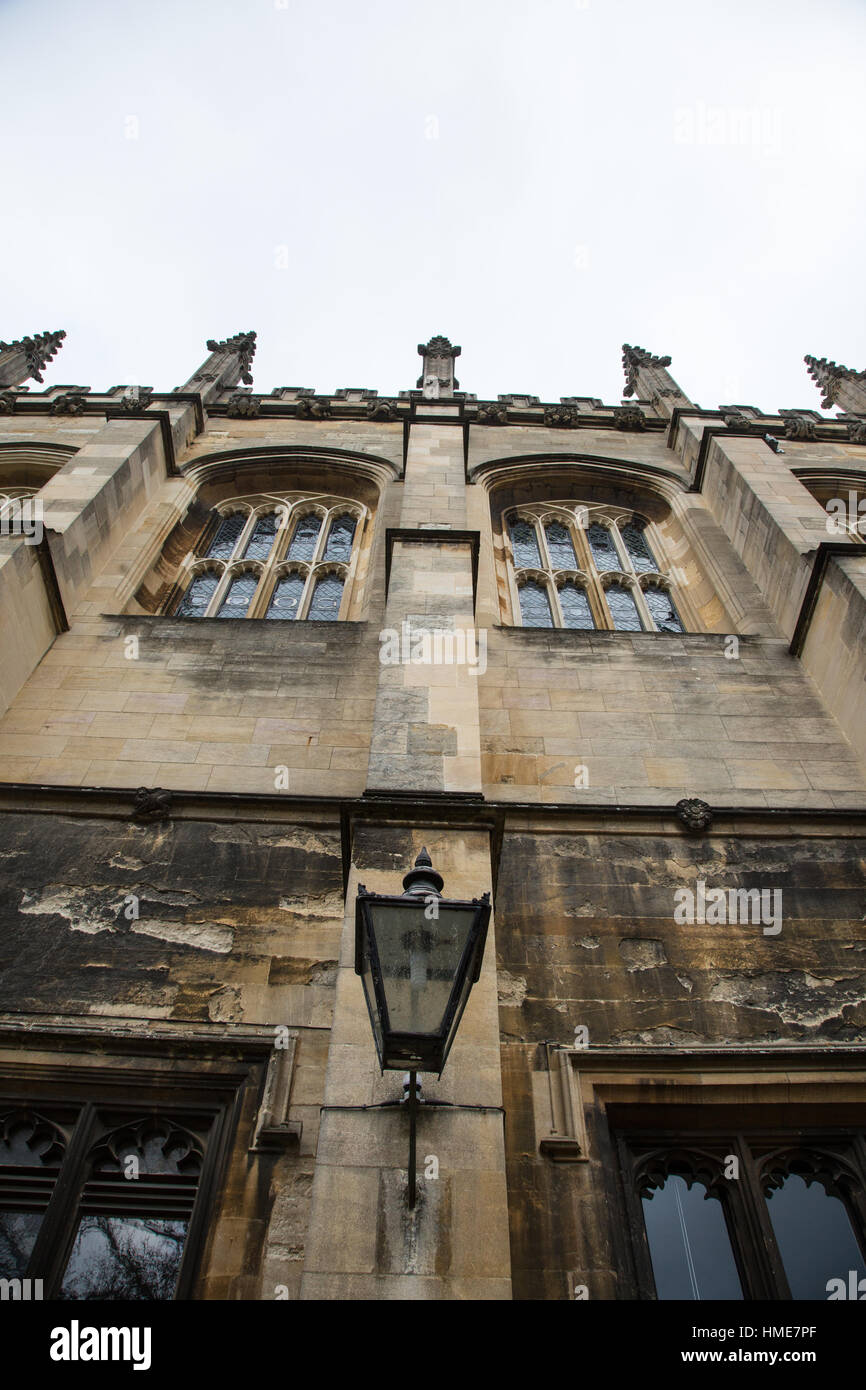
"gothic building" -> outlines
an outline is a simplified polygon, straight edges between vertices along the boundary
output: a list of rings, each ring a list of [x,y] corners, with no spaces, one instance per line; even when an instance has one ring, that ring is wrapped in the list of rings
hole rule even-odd
[[[207,343],[209,356],[182,388],[35,386],[64,334],[0,343],[0,833],[0,1279],[41,1280],[45,1298],[617,1300],[835,1297],[833,1280],[866,1275],[866,524],[866,374],[808,357],[824,410],[694,405],[670,374],[670,359],[626,345],[624,402],[511,394],[480,401],[454,377],[459,349],[442,336],[421,345],[418,385],[387,399],[371,389],[252,388],[253,332]],[[407,1104],[400,1072],[380,1069],[355,951],[358,893],[395,894],[417,858],[448,900],[492,899],[482,964],[442,1075],[421,1076],[415,1189],[409,1189]]]

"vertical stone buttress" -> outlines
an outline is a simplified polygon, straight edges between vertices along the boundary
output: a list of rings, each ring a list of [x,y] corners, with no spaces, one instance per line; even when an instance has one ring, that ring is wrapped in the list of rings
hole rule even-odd
[[[481,978],[475,986],[442,1077],[422,1077],[425,1097],[487,1109],[421,1111],[418,1138],[418,1205],[412,1213],[406,1203],[408,1120],[403,1111],[342,1109],[400,1097],[403,1083],[399,1072],[380,1074],[360,981],[354,972],[354,906],[359,881],[375,892],[400,893],[400,878],[424,844],[445,880],[445,897],[473,898],[491,889],[490,843],[487,829],[454,829],[431,809],[429,825],[407,827],[393,808],[378,822],[363,821],[355,828],[331,1044],[301,1298],[509,1299],[511,1288],[495,961],[495,927],[491,919]],[[467,661],[467,634],[474,633],[472,546],[467,538],[425,540],[425,532],[463,531],[466,517],[461,406],[453,397],[453,359],[459,351],[442,338],[426,347],[421,382],[439,391],[417,402],[418,421],[410,427],[400,531],[415,533],[393,542],[382,654],[401,658],[381,661],[367,787],[379,793],[481,793],[477,677]],[[432,636],[423,661],[423,631],[450,634],[439,661]]]

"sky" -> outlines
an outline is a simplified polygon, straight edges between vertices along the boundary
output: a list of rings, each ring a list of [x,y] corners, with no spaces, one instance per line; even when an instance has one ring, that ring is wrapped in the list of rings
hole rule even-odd
[[[416,345],[441,332],[462,346],[460,388],[486,398],[506,392],[622,399],[622,342],[672,356],[672,373],[694,403],[821,408],[802,360],[806,352],[865,369],[866,0],[369,0],[0,0],[3,177],[0,183],[0,340],[63,327],[67,342],[44,376],[46,384],[180,386],[206,356],[206,339],[256,329],[255,389],[362,386],[388,394],[414,387],[421,366]]]

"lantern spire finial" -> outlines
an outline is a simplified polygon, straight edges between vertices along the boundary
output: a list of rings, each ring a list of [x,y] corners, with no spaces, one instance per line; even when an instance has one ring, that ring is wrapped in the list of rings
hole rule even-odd
[[[428,850],[424,846],[416,858],[414,867],[403,877],[404,894],[414,896],[441,896],[441,892],[444,885],[444,878],[433,867]]]

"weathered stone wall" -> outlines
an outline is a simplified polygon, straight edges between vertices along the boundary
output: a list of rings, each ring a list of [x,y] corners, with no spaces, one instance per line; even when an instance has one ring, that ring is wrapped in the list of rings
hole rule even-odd
[[[547,1090],[547,1042],[573,1047],[576,1027],[587,1028],[589,1047],[660,1045],[674,1051],[691,1046],[866,1042],[866,923],[866,838],[845,832],[841,822],[794,836],[721,825],[708,836],[690,837],[662,823],[618,834],[615,824],[587,833],[557,829],[506,834],[497,899],[497,938],[513,1272],[516,1298],[569,1298],[568,1274],[591,1272],[592,1298],[616,1297],[618,1273],[614,1245],[623,1214],[609,1187],[610,1158],[588,1112],[587,1162],[559,1165],[539,1153],[539,1142],[550,1129],[538,1100]],[[700,878],[710,887],[780,889],[781,931],[767,936],[761,923],[676,924],[674,891],[695,886]],[[701,1062],[692,1055],[695,1085],[701,1085]]]
[[[217,1051],[236,1028],[290,1029],[297,1037],[289,1117],[304,1125],[299,1147],[283,1154],[248,1153],[258,1098],[254,1090],[234,1136],[227,1181],[199,1279],[203,1296],[273,1298],[278,1283],[298,1295],[343,919],[339,834],[334,825],[183,820],[147,825],[78,815],[5,813],[0,815],[0,1019],[74,1020],[81,1029],[112,1027],[121,1035],[143,1022],[181,1029],[195,1023],[212,1029]],[[137,917],[128,918],[132,894]]]

